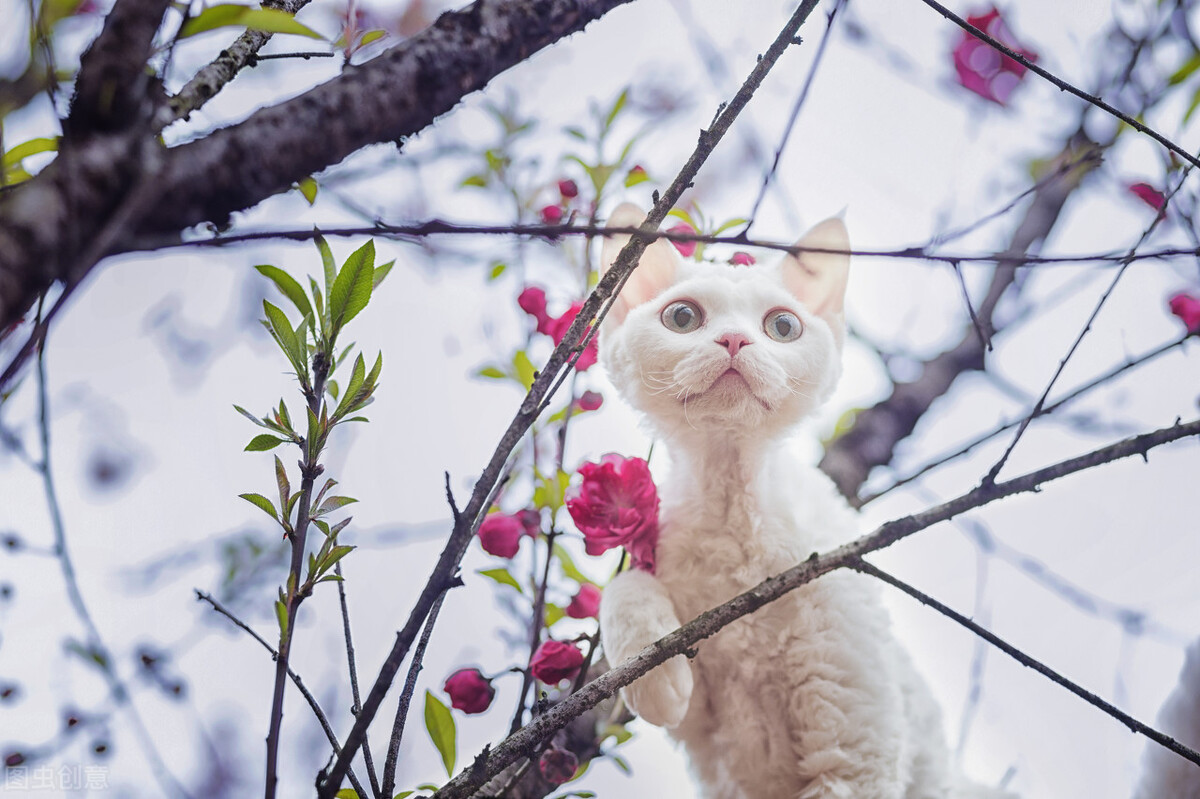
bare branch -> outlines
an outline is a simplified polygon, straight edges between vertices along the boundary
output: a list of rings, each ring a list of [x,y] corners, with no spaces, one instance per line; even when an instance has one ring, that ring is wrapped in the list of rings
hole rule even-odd
[[[1004,641],[997,636],[933,598],[862,560],[858,559],[848,566],[858,572],[873,576],[893,586],[957,623],[1007,654],[1023,665],[1033,669],[1124,724],[1132,731],[1141,734],[1190,761],[1200,767],[1200,754],[1170,737],[1146,725]]]

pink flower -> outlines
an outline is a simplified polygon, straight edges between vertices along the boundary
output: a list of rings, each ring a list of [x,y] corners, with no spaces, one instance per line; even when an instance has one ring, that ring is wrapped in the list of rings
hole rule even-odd
[[[547,640],[541,644],[531,660],[530,665],[533,676],[540,681],[550,685],[556,685],[564,679],[573,678],[578,672],[584,660],[583,654],[574,644],[552,640]]]
[[[546,312],[546,297],[543,289],[533,286],[529,286],[522,291],[517,300],[519,307],[537,320],[539,332],[543,325],[548,318]]]
[[[540,210],[541,217],[544,223],[551,225],[556,225],[562,222],[563,214],[563,210],[557,205],[547,205]]]
[[[556,318],[546,317],[538,322],[538,331],[550,336],[557,346],[562,341],[571,325],[582,308],[584,302],[580,300],[575,302],[560,316]],[[586,370],[596,363],[598,354],[598,345],[594,336],[592,340],[580,355],[575,365],[576,370],[581,372]]]
[[[541,523],[541,516],[538,510],[527,508],[518,512],[517,517],[520,521],[527,536],[536,537],[540,531]]]
[[[479,670],[474,668],[464,668],[453,673],[444,683],[443,690],[451,699],[452,706],[468,714],[478,714],[488,709],[495,695],[495,691],[490,680],[483,676]]]
[[[577,185],[573,180],[567,179],[558,181],[558,189],[561,196],[564,200],[568,200],[574,198],[580,193]]]
[[[647,463],[639,458],[627,458],[611,453],[604,456],[599,463],[585,463],[578,469],[583,478],[580,486],[566,499],[569,513],[585,539],[586,552],[590,555],[598,555],[617,546],[624,546],[631,555],[633,566],[653,573],[655,568],[655,547],[657,543],[659,499]]]
[[[962,86],[986,99],[1001,105],[1007,105],[1012,93],[1027,71],[1024,65],[994,49],[990,45],[967,32],[963,31],[952,53],[958,80]],[[968,16],[967,22],[1024,57],[1031,62],[1036,62],[1038,54],[1024,48],[1018,43],[1000,15],[999,10],[994,7],[989,11],[980,15]]]
[[[560,785],[572,779],[578,769],[578,760],[575,754],[567,750],[552,746],[543,752],[539,760],[539,769],[543,777],[549,782],[555,785]]]
[[[1162,212],[1166,204],[1166,199],[1164,194],[1149,184],[1144,182],[1139,182],[1128,186],[1128,190],[1145,203],[1157,211]]]
[[[1188,332],[1194,335],[1200,333],[1200,299],[1186,293],[1178,293],[1169,300],[1170,311],[1183,322]]]
[[[756,259],[751,255],[743,251],[739,251],[734,253],[730,261],[731,264],[736,265],[748,266],[756,263]]]
[[[697,247],[697,243],[693,241],[671,241],[674,247],[685,257],[691,257],[694,253]],[[696,232],[692,226],[685,223],[680,223],[669,228],[667,232],[674,233],[695,234]]]
[[[584,392],[576,401],[576,406],[579,410],[586,411],[594,411],[600,408],[603,402],[603,397],[600,393],[588,390]]]
[[[601,592],[597,586],[584,582],[565,610],[566,616],[577,619],[594,618],[598,617]]]
[[[481,524],[478,533],[482,547],[488,553],[498,557],[510,558],[517,554],[521,537],[525,534],[525,528],[520,519],[514,516],[497,512],[488,515]]]
[[[631,187],[640,183],[648,181],[650,179],[645,169],[640,165],[636,165],[627,172],[624,183],[626,187]]]

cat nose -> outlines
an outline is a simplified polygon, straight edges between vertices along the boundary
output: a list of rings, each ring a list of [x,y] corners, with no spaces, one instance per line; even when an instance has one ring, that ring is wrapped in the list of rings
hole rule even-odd
[[[729,353],[732,356],[736,355],[739,349],[750,344],[750,340],[744,335],[736,332],[726,332],[716,339],[716,343],[724,347]]]

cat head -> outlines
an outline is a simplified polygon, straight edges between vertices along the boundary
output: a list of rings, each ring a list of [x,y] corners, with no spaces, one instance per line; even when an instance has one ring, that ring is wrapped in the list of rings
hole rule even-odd
[[[774,434],[795,424],[829,396],[839,377],[844,334],[843,305],[850,256],[838,253],[800,253],[768,266],[737,266],[683,261],[669,242],[660,239],[648,246],[605,320],[600,337],[600,359],[624,399],[649,416],[663,434],[693,430]],[[848,236],[842,220],[830,219],[817,225],[798,241],[796,246],[849,250]],[[616,209],[608,223],[612,227],[638,227],[647,215],[627,202]],[[630,237],[622,234],[604,240],[600,272],[608,270]]]

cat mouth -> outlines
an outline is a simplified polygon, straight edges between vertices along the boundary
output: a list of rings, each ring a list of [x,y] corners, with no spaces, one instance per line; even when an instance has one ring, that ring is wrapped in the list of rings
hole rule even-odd
[[[734,389],[734,386],[740,384],[741,389],[755,399],[765,410],[770,411],[770,406],[758,396],[744,375],[734,366],[730,366],[719,375],[704,391],[692,396],[691,400],[710,394],[719,388]]]

